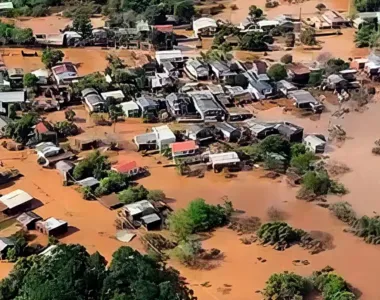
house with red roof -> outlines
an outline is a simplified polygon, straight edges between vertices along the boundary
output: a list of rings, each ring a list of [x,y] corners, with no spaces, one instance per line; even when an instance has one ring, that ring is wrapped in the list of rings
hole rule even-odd
[[[111,170],[124,174],[128,175],[131,177],[136,177],[144,174],[146,171],[145,169],[139,166],[138,165],[136,161],[130,161],[128,162],[122,162],[115,165],[111,168]]]
[[[49,142],[49,141],[55,143],[53,144],[57,144],[58,136],[57,138],[57,133],[55,132],[53,127],[49,122],[45,121],[40,121],[35,125],[34,130],[34,136],[32,139],[32,143]]]
[[[170,146],[171,147],[173,160],[178,157],[182,157],[187,156],[194,155],[196,154],[199,147],[198,146],[193,139],[188,141],[172,143]]]

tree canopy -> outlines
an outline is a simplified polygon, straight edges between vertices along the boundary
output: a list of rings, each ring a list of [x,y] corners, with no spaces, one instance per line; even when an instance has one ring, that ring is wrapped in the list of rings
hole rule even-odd
[[[5,135],[10,138],[17,142],[24,144],[26,144],[29,140],[30,136],[29,135],[32,131],[33,130],[33,126],[37,124],[38,117],[35,113],[30,113],[23,115],[20,119],[10,122],[5,128]]]
[[[74,31],[79,32],[82,36],[84,38],[90,37],[92,34],[92,27],[93,29],[91,22],[90,17],[88,14],[79,12],[80,13],[75,14],[73,20],[73,24],[72,26]]]
[[[280,273],[278,274],[273,274],[268,280],[264,291],[264,295],[265,299],[281,299],[286,300],[297,299],[301,299],[309,293],[310,287],[308,281],[304,278],[294,273]]]
[[[113,258],[109,268],[106,268],[107,261],[97,252],[90,255],[83,246],[62,244],[55,248],[50,256],[39,256],[35,255],[19,260],[7,278],[3,279],[0,283],[0,299],[7,300],[17,299],[22,300],[64,300],[83,299],[114,300],[118,299],[139,300],[174,300],[178,299],[185,300],[193,300],[192,293],[180,278],[178,272],[159,263],[129,247],[121,247],[113,254]]]
[[[78,94],[83,90],[87,88],[93,88],[97,90],[99,92],[104,92],[108,90],[109,84],[106,80],[104,76],[98,72],[97,72],[85,76],[75,83],[73,87],[74,92]]]
[[[269,77],[275,81],[279,81],[285,79],[287,76],[287,72],[284,66],[285,65],[279,64],[277,64],[279,63],[272,65],[267,72]]]
[[[261,32],[248,32],[241,38],[240,47],[241,50],[254,51],[264,51],[268,49],[268,47],[266,43],[270,43],[269,44],[273,43],[273,38],[270,37]]]
[[[110,168],[110,164],[107,157],[103,155],[98,151],[94,151],[88,155],[85,159],[79,162],[75,167],[73,172],[73,176],[76,180],[80,180],[89,177],[94,177],[98,179],[101,179],[107,176],[107,172]]]
[[[31,73],[28,73],[24,75],[23,82],[24,87],[32,88],[37,86],[37,84],[39,80],[39,78],[35,75]]]
[[[55,49],[48,48],[44,49],[41,59],[41,60],[48,69],[49,67],[49,69],[54,66],[58,63],[62,61],[64,57],[64,53],[60,50],[56,49]]]

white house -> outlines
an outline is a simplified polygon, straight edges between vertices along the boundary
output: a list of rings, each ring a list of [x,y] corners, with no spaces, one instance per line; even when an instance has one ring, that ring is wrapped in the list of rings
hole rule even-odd
[[[176,142],[176,138],[174,134],[167,125],[161,125],[163,126],[153,127],[152,130],[156,135],[157,146],[160,151],[164,148],[175,142]]]
[[[204,18],[200,18],[193,21],[193,26],[194,34],[196,37],[200,35],[203,36],[211,36],[215,34],[217,28],[217,24],[215,20],[211,18],[203,17]]]
[[[326,142],[323,138],[322,140],[322,136],[311,134],[313,135],[308,135],[308,136],[304,138],[304,143],[306,147],[308,150],[313,152],[314,153],[324,153],[326,144]]]
[[[124,112],[126,117],[128,118],[133,117],[139,117],[140,113],[140,109],[136,102],[132,101],[128,101],[130,102],[122,102],[120,105],[122,108]]]

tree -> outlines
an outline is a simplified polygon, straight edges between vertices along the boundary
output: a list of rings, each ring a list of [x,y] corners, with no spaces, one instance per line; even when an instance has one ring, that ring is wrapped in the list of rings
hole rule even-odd
[[[278,63],[273,65],[269,68],[269,69],[267,73],[269,77],[275,81],[279,81],[285,79],[287,76],[287,72],[284,66],[285,65],[279,64]]]
[[[351,204],[347,202],[338,202],[329,205],[329,210],[340,220],[346,223],[351,224],[354,220],[355,222],[357,218],[356,214],[352,208]]]
[[[120,117],[126,116],[125,115],[124,111],[121,106],[122,105],[112,105],[108,107],[108,108],[109,119],[116,125],[116,123]],[[114,126],[114,130],[115,132],[115,128]]]
[[[20,28],[14,28],[11,32],[11,37],[12,41],[18,45],[30,43],[33,39],[33,33],[32,29],[28,28],[24,29]]]
[[[372,24],[363,24],[361,28],[356,32],[355,41],[356,47],[360,48],[364,47],[368,47],[373,45],[375,41],[374,42],[374,37],[377,38],[377,31],[374,25]]]
[[[285,54],[281,59],[280,61],[285,64],[291,64],[293,61],[293,56],[290,54]]]
[[[73,176],[76,180],[80,180],[89,177],[94,177],[98,179],[101,179],[107,176],[107,172],[110,168],[110,164],[107,157],[103,155],[101,155],[99,151],[94,151],[76,165],[73,172]]]
[[[147,198],[148,200],[157,202],[158,201],[163,201],[167,198],[166,197],[165,193],[161,190],[150,190],[147,196]]]
[[[241,50],[254,51],[264,51],[268,49],[268,47],[266,43],[273,43],[273,39],[261,32],[247,32],[242,38],[239,46]]]
[[[23,80],[23,85],[28,88],[33,88],[37,87],[37,84],[39,80],[39,78],[35,75],[31,73],[28,73],[24,75]]]
[[[323,71],[321,70],[314,70],[316,71],[312,71],[309,76],[309,81],[308,83],[312,86],[318,86],[322,83],[323,77]]]
[[[258,19],[262,17],[263,13],[263,11],[255,5],[251,5],[249,8],[249,13],[248,13],[251,18],[255,20],[256,19]]]
[[[49,69],[57,64],[57,63],[62,61],[64,57],[64,53],[61,50],[46,48],[43,52],[41,59],[41,60],[48,69],[49,67]]]
[[[194,5],[192,1],[184,0],[186,1],[183,1],[175,2],[174,9],[174,15],[178,18],[180,22],[185,23],[190,23],[192,19],[195,14],[195,10]]]
[[[81,33],[81,34],[83,38],[87,38],[91,36],[92,34],[92,27],[93,29],[89,15],[84,13],[77,13],[79,14],[75,14],[73,21],[73,27],[74,31]]]
[[[188,240],[189,236],[193,233],[194,227],[193,221],[185,209],[181,209],[170,215],[168,219],[169,227],[170,232],[171,232],[178,241],[184,241]]]
[[[147,199],[148,194],[148,190],[142,185],[137,186],[139,187],[129,187],[129,188],[122,191],[118,194],[119,201],[125,204],[129,204],[143,200]]]
[[[104,75],[103,75],[98,72],[97,72],[85,76],[80,79],[79,80],[79,81],[74,84],[73,89],[74,93],[79,94],[83,90],[87,88],[93,88],[100,92],[105,92],[109,89],[109,84],[106,80]]]
[[[54,125],[54,131],[57,132],[58,136],[62,138],[68,137],[70,136],[74,136],[78,134],[79,134],[79,127],[75,124],[71,122],[64,120],[66,121],[56,122]]]
[[[96,188],[95,193],[98,196],[108,195],[114,192],[118,192],[123,190],[127,188],[129,183],[129,180],[127,175],[117,172],[113,171],[109,171],[106,177],[100,180],[100,185]]]
[[[268,153],[274,153],[282,155],[288,158],[290,157],[290,143],[279,135],[271,135],[267,137],[259,144],[259,149],[264,155]]]
[[[166,16],[167,12],[166,8],[162,5],[152,5],[148,7],[147,8],[144,13],[144,16],[148,22],[150,24],[154,25],[159,24],[163,24],[166,20]]]
[[[311,163],[316,159],[315,155],[312,152],[308,151],[306,153],[297,155],[298,156],[293,156],[290,162],[290,165],[294,168],[296,169],[297,173],[301,175],[306,173],[309,169],[310,170]]]
[[[307,191],[311,192],[318,196],[328,194],[329,190],[331,186],[331,181],[326,171],[319,172],[313,171],[309,171],[304,175],[303,180],[303,188]]]
[[[73,109],[69,108],[70,109],[65,110],[65,117],[67,121],[72,122],[73,122],[76,115],[75,111]]]
[[[30,135],[33,129],[33,126],[37,124],[38,116],[33,113],[24,114],[21,118],[10,123],[5,127],[5,136],[9,137],[10,138],[19,143],[25,144],[29,141]]]
[[[317,44],[316,38],[315,37],[315,33],[314,29],[310,28],[307,28],[301,32],[300,37],[300,41],[305,45],[312,46]]]
[[[11,120],[15,120],[17,116],[16,109],[16,108],[15,104],[10,104],[8,107],[8,118],[13,119]]]
[[[325,70],[327,76],[333,74],[339,73],[340,71],[345,70],[349,68],[349,63],[348,63],[343,60],[339,58],[335,59],[336,58],[332,58],[327,61],[327,62]]]
[[[377,0],[355,0],[355,5],[356,9],[360,12],[375,12],[379,11],[380,7],[380,2]]]
[[[174,248],[171,252],[171,256],[175,257],[177,259],[183,264],[188,266],[192,266],[195,265],[198,254],[200,253],[202,249],[201,244],[199,241],[191,240],[187,241],[181,241],[178,246]]]
[[[295,143],[291,145],[291,156],[292,158],[298,156],[302,154],[305,154],[307,150],[305,144],[299,143]]]
[[[296,274],[292,273],[280,273],[271,275],[269,279],[266,283],[266,286],[264,290],[264,295],[265,299],[282,299],[286,300],[295,299],[301,299],[309,293],[310,289],[310,283],[304,278]]]

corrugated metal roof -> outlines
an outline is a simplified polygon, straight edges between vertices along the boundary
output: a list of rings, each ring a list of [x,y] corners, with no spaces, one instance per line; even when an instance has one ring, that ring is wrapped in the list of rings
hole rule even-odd
[[[143,200],[130,204],[125,205],[124,208],[125,209],[129,212],[130,215],[133,216],[139,214],[148,209],[154,209],[153,205],[148,201],[146,200]]]
[[[137,168],[137,162],[135,161],[129,161],[131,162],[126,162],[118,164],[113,166],[112,169],[120,173],[126,173],[136,168]]]
[[[179,142],[171,144],[172,151],[175,152],[181,152],[185,151],[194,150],[198,148],[198,147],[195,142],[196,141],[190,140],[189,141]]]
[[[14,7],[12,2],[1,2],[0,5],[0,10],[7,9],[13,9]]]
[[[49,231],[60,227],[66,224],[67,224],[67,222],[63,220],[57,219],[53,217],[50,217],[44,221],[40,221],[40,223],[42,223],[45,229]]]
[[[7,208],[12,209],[16,207],[26,203],[32,200],[34,198],[33,197],[24,191],[19,189],[16,190],[11,192],[1,197],[0,198],[0,202],[4,204]]]
[[[0,102],[7,103],[20,103],[25,101],[25,92],[23,91],[12,91],[8,92],[0,92]]]
[[[3,251],[5,248],[9,246],[13,246],[15,244],[8,238],[4,237],[0,237],[0,251]]]

